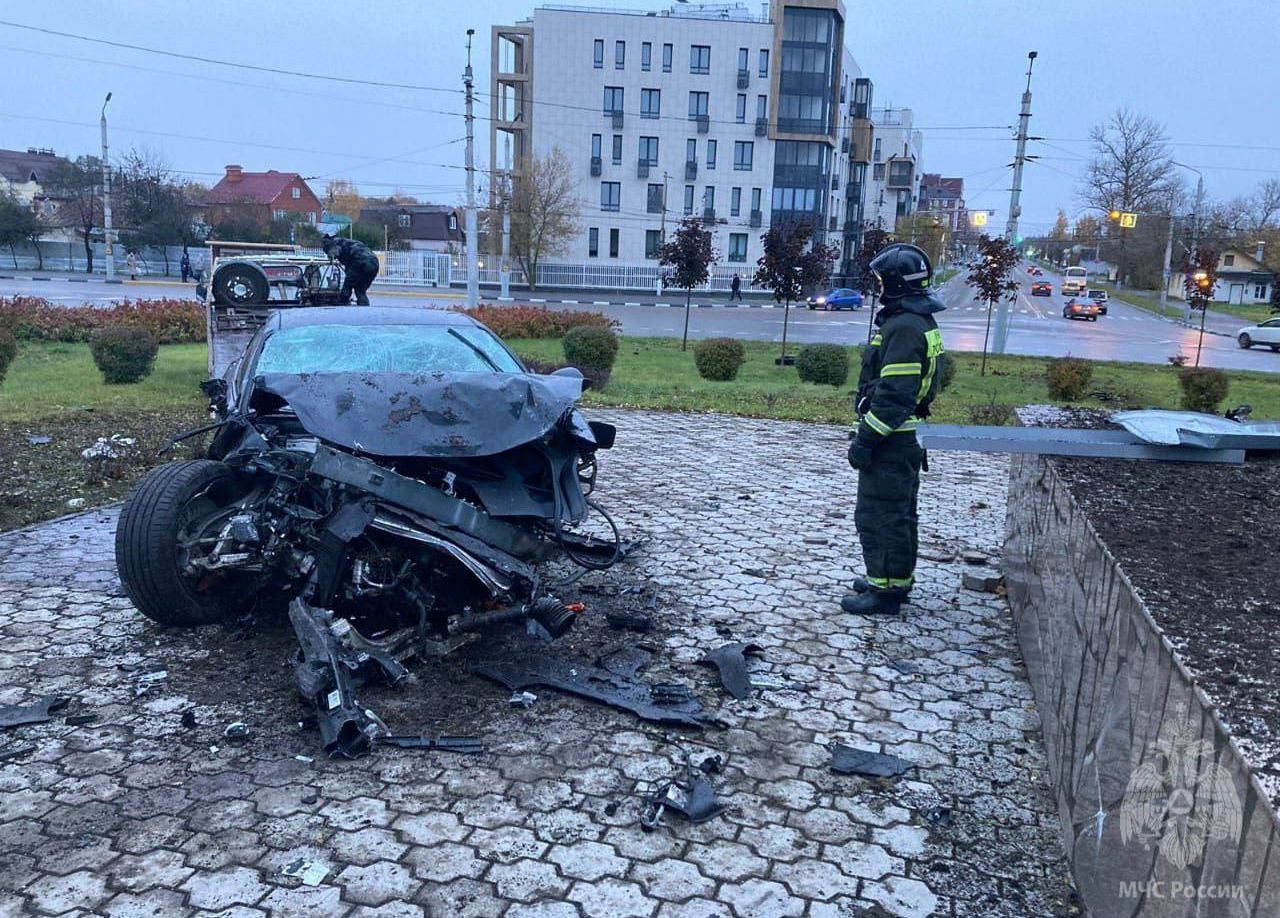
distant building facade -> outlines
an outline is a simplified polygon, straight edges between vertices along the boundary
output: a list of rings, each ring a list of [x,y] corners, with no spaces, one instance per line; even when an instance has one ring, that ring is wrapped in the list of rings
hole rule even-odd
[[[409,249],[445,253],[460,251],[466,246],[466,236],[456,209],[447,205],[425,204],[371,203],[361,209],[358,223],[386,227],[389,236],[404,241]]]
[[[273,220],[297,218],[313,224],[318,223],[323,209],[318,198],[298,173],[269,170],[265,172],[247,172],[239,165],[226,165],[225,174],[209,192],[204,202],[207,207],[206,221],[213,226],[227,222],[248,222],[264,226]]]

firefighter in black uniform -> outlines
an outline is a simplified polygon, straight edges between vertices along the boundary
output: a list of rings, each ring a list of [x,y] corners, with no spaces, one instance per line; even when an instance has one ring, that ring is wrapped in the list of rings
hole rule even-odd
[[[342,303],[349,303],[353,291],[358,305],[369,305],[367,290],[378,274],[379,264],[375,255],[365,244],[354,239],[337,237],[326,235],[322,243],[322,249],[329,258],[340,263],[344,270],[344,281],[338,296]]]
[[[916,246],[896,243],[881,251],[869,265],[880,286],[881,308],[875,319],[878,330],[863,354],[857,394],[857,409],[861,417],[847,459],[859,475],[855,519],[867,575],[854,581],[855,592],[842,598],[842,609],[855,614],[896,614],[913,586],[917,547],[919,474],[926,465],[924,450],[916,443],[915,428],[920,419],[926,417],[940,384],[943,343],[934,315],[946,307],[931,293],[932,267],[926,254]]]

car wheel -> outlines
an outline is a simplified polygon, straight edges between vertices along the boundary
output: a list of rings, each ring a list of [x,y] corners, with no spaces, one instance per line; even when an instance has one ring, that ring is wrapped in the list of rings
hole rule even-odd
[[[1250,335],[1246,333],[1240,333],[1237,340],[1240,347],[1246,349],[1250,348],[1253,344],[1253,342]]]
[[[231,264],[220,268],[215,274],[213,281],[214,302],[224,305],[243,307],[260,305],[268,301],[269,295],[269,288],[265,278],[254,268],[244,265]]]
[[[241,475],[223,463],[207,460],[172,462],[149,471],[126,501],[117,523],[115,543],[116,566],[127,597],[144,616],[164,626],[192,627],[220,622],[239,611],[258,588],[257,580],[236,572],[188,572],[185,565],[192,543],[216,536],[237,503],[251,488]]]
[[[1270,349],[1274,352],[1280,352],[1280,345],[1276,345],[1272,344],[1274,345],[1269,345]]]

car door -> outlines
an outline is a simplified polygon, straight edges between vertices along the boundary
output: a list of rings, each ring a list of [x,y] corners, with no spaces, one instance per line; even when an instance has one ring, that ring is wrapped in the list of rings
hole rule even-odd
[[[1258,326],[1256,338],[1257,341],[1272,345],[1280,345],[1280,318],[1265,321]]]

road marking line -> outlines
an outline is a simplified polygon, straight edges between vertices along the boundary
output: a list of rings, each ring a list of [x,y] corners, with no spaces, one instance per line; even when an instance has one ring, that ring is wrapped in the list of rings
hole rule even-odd
[[[545,304],[547,301],[546,299],[534,298],[530,298],[530,303],[541,303]]]
[[[631,301],[627,301],[622,304],[625,306],[640,306],[642,303]]]
[[[563,304],[571,304],[575,305],[579,304],[579,300],[569,300],[567,299],[559,301]]]
[[[604,306],[611,305],[610,301],[592,301],[592,305],[600,305]]]

